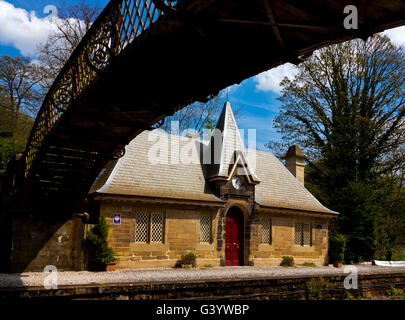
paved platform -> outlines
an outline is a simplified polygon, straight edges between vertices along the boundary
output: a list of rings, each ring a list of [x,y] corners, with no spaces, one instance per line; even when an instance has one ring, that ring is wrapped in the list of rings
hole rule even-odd
[[[242,266],[240,267],[222,267],[200,268],[181,269],[167,268],[145,269],[124,269],[108,272],[95,272],[81,271],[75,272],[67,271],[57,272],[57,280],[58,286],[122,284],[142,284],[165,283],[173,283],[195,281],[249,280],[311,277],[334,276],[346,276],[348,272],[344,273],[345,268],[335,268],[331,266],[319,267],[254,267]],[[45,280],[49,273],[39,272],[27,272],[19,274],[10,274],[0,273],[0,288],[39,287],[43,286]],[[401,273],[405,274],[405,267],[387,267],[368,265],[355,265],[359,275],[367,275],[393,273]]]

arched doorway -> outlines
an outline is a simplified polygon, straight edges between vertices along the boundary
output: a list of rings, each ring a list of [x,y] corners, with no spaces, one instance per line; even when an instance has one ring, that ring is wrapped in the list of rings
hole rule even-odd
[[[225,236],[225,266],[236,266],[243,265],[244,249],[243,242],[244,244],[244,219],[243,214],[238,207],[233,207],[228,210],[226,217]]]

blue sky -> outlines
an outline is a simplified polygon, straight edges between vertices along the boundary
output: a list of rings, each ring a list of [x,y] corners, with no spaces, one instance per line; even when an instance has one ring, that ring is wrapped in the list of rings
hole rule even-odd
[[[278,114],[280,103],[277,99],[280,95],[279,90],[279,82],[286,76],[292,78],[296,71],[294,66],[289,63],[245,80],[241,84],[232,86],[228,90],[228,99],[233,107],[238,107],[241,111],[241,116],[238,122],[240,129],[256,129],[257,148],[264,150],[264,144],[270,139],[279,139],[279,135],[273,127],[273,120]],[[0,55],[18,56],[23,55],[36,59],[36,47],[40,42],[44,41],[53,27],[43,12],[46,5],[53,5],[57,7],[61,3],[68,5],[77,4],[83,1],[81,0],[0,0]],[[405,27],[390,30],[387,34],[399,45],[405,46]],[[109,0],[85,0],[88,5],[104,8]]]

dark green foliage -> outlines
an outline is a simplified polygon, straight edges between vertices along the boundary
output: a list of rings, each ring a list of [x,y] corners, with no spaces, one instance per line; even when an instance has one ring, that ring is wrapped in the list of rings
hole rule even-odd
[[[345,211],[341,212],[350,212],[350,215],[342,216],[340,220],[340,229],[342,233],[346,234],[347,239],[345,259],[346,262],[352,261],[369,261],[373,258],[377,241],[377,218],[375,206],[374,205],[372,186],[357,182],[359,183],[350,183],[348,187],[344,188],[342,194],[342,201],[345,201]]]
[[[346,237],[342,234],[335,234],[330,237],[329,242],[329,253],[328,251],[329,258],[329,262],[335,262],[341,261],[343,262],[345,257],[346,241]]]
[[[178,268],[184,268],[188,266],[190,266],[194,268],[196,267],[196,255],[193,253],[187,253],[180,258],[182,259],[177,260],[175,266],[173,267]]]
[[[17,153],[23,153],[25,148],[26,142],[33,123],[33,119],[21,113],[19,114],[18,119],[18,126],[13,125],[13,113],[7,110],[0,109],[0,175],[4,173],[10,160],[14,158]]]
[[[94,254],[93,268],[97,270],[103,270],[106,264],[112,262],[119,261],[115,258],[113,248],[109,247],[107,239],[108,239],[109,228],[105,217],[101,217],[95,227],[87,233],[87,239],[90,245],[93,250]]]
[[[289,267],[295,266],[294,265],[294,258],[290,256],[283,256],[281,261],[280,266]]]
[[[401,174],[386,175],[381,181],[380,185],[382,185],[379,200],[380,206],[377,211],[379,218],[377,229],[378,232],[375,258],[378,260],[394,260],[405,261],[405,186],[405,167],[401,175]]]
[[[386,294],[391,297],[395,299],[405,299],[404,290],[397,288],[395,288],[392,284],[389,289],[386,290]]]
[[[15,157],[17,153],[21,153],[23,152],[25,147],[23,144],[15,142],[10,139],[0,137],[0,175],[4,173],[6,170],[8,163]]]
[[[316,280],[308,281],[306,284],[306,289],[307,299],[310,300],[321,300],[322,298],[322,292],[325,287],[326,287],[327,283],[323,278],[320,278]]]
[[[397,247],[393,249],[392,259],[390,260],[397,261],[405,261],[405,247]]]

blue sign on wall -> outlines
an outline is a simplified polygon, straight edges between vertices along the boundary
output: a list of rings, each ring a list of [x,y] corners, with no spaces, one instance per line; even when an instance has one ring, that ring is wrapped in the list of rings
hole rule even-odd
[[[121,223],[121,214],[119,213],[114,213],[113,216],[113,224],[116,225],[120,225]]]

